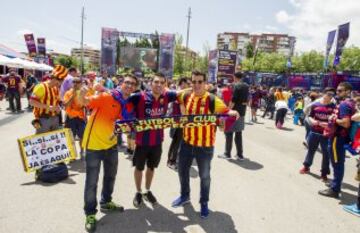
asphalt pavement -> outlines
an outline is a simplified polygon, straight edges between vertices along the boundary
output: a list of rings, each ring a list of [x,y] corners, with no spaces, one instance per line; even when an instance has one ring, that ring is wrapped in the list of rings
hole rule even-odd
[[[196,165],[191,168],[191,204],[183,208],[172,209],[171,203],[179,194],[179,183],[177,173],[166,166],[166,159],[171,137],[165,137],[161,164],[155,175],[152,190],[160,204],[155,207],[148,205],[140,209],[135,209],[132,204],[135,191],[131,161],[120,151],[118,172],[113,199],[125,207],[125,212],[108,214],[98,213],[98,232],[105,233],[120,232],[125,233],[165,232],[212,233],[277,233],[281,232],[288,233],[345,233],[360,232],[360,219],[342,210],[342,205],[355,202],[358,184],[354,179],[356,162],[354,157],[349,157],[346,162],[346,169],[342,197],[338,199],[322,197],[316,192],[327,187],[319,180],[320,170],[321,154],[317,153],[309,175],[299,175],[306,150],[302,144],[304,137],[304,127],[294,126],[289,119],[284,130],[276,129],[272,120],[259,118],[259,123],[247,124],[243,136],[245,161],[218,159],[217,155],[223,152],[225,142],[223,133],[218,131],[211,173],[212,177],[209,207],[211,211],[209,218],[204,220],[199,217],[199,189],[200,183]],[[70,178],[57,184],[46,184],[34,181],[34,173],[27,174],[23,170],[16,138],[33,134],[34,130],[31,125],[32,114],[27,112],[14,115],[8,114],[4,108],[6,104],[1,101],[0,120],[0,159],[0,182],[1,186],[0,211],[0,233],[77,233],[84,232],[83,196],[85,173],[83,161],[77,161],[70,165]],[[100,197],[102,174],[101,173],[98,191]]]

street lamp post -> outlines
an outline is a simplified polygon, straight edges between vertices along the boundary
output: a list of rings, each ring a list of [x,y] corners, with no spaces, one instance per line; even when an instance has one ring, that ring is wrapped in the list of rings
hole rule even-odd
[[[85,74],[84,73],[84,43],[83,39],[84,29],[84,18],[85,20],[84,10],[85,0],[82,7],[81,22],[81,62],[80,60],[81,68],[80,66],[81,70],[81,75]]]

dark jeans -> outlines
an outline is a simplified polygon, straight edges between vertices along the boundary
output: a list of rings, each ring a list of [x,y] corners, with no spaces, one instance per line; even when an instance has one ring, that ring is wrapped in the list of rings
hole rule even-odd
[[[336,136],[333,139],[329,140],[328,149],[329,154],[331,163],[332,164],[334,177],[330,185],[331,188],[336,192],[340,192],[341,190],[341,186],[344,175],[344,171],[345,167],[344,168],[345,160],[345,150],[344,146],[346,142],[346,138]]]
[[[19,92],[14,92],[10,91],[9,93],[8,91],[8,96],[9,100],[10,110],[13,112],[22,110],[21,109],[21,105],[20,96]],[[14,105],[14,100],[15,102],[15,104]],[[15,109],[15,105],[16,104],[16,107]]]
[[[117,172],[118,164],[118,152],[116,146],[109,149],[96,151],[94,150],[86,150],[86,175],[84,197],[84,203],[85,201],[84,210],[86,215],[94,215],[97,211],[97,196],[96,198],[97,190],[97,185],[100,171],[101,161],[103,161],[103,167],[104,173],[103,180],[103,184],[100,203],[106,203],[111,201]]]
[[[172,137],[172,141],[168,152],[168,161],[166,161],[170,164],[176,164],[177,159],[179,151],[180,144],[182,140],[183,134],[183,129],[179,128],[180,129],[175,129]]]
[[[330,164],[328,151],[327,150],[328,142],[328,138],[327,138],[322,135],[321,134],[310,131],[310,132],[307,139],[308,147],[308,151],[305,160],[303,164],[304,166],[309,168],[312,165],[314,156],[319,145],[320,144],[322,151],[323,156],[322,161],[321,171],[321,175],[326,175],[330,174],[330,170],[329,165]]]
[[[276,126],[279,122],[281,125],[284,124],[284,120],[287,113],[287,109],[283,108],[282,108],[278,110],[277,110],[275,118],[275,124]]]
[[[86,122],[85,120],[77,117],[73,118],[71,118],[67,116],[67,121],[66,119],[65,126],[66,128],[70,128],[73,134],[74,138],[77,136],[81,139],[83,138],[84,130],[85,130]]]
[[[263,115],[262,117],[264,118],[266,115],[266,114],[270,112],[270,114],[271,114],[269,119],[273,119],[274,115],[275,107],[272,105],[267,105]]]
[[[196,147],[188,144],[184,142],[182,142],[180,147],[178,171],[181,188],[181,196],[185,198],[190,197],[190,170],[193,160],[196,159],[197,164],[199,172],[200,182],[200,203],[207,203],[209,200],[210,185],[211,179],[210,177],[211,161],[213,157],[214,147]]]
[[[225,152],[224,154],[229,157],[231,157],[232,146],[233,142],[233,138],[234,132],[227,132],[229,133],[225,133],[226,144],[225,145]],[[240,132],[235,132],[235,144],[237,152],[237,156],[239,157],[243,157],[243,153],[242,138],[242,131],[238,131]]]

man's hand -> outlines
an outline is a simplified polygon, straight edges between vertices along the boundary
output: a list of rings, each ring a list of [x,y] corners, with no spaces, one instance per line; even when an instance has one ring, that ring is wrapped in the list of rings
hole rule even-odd
[[[228,113],[229,116],[235,116],[236,118],[236,120],[238,120],[240,116],[238,112],[234,110],[230,110]]]
[[[51,106],[49,107],[49,111],[55,111],[56,113],[60,113],[61,111],[61,110],[60,106],[56,105],[58,106]]]

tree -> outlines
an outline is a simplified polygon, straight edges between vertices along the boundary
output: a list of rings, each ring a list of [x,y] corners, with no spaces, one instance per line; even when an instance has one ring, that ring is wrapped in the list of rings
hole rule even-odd
[[[353,71],[359,71],[360,69],[360,48],[358,47],[352,46],[348,48],[345,48],[342,54],[342,55],[338,69],[338,70]]]
[[[254,48],[252,44],[253,43],[248,42],[245,47],[246,51],[246,58],[248,58],[248,59],[253,57],[254,55]]]
[[[76,67],[74,68],[79,68],[79,65],[80,63],[78,59],[74,57],[68,56],[59,56],[54,60],[54,64],[57,65],[62,65],[66,67],[67,68]]]
[[[174,74],[179,75],[180,75],[184,74],[185,70],[184,54],[181,49],[182,49],[183,38],[181,35],[177,34],[176,34],[175,38],[175,42],[174,61]]]

